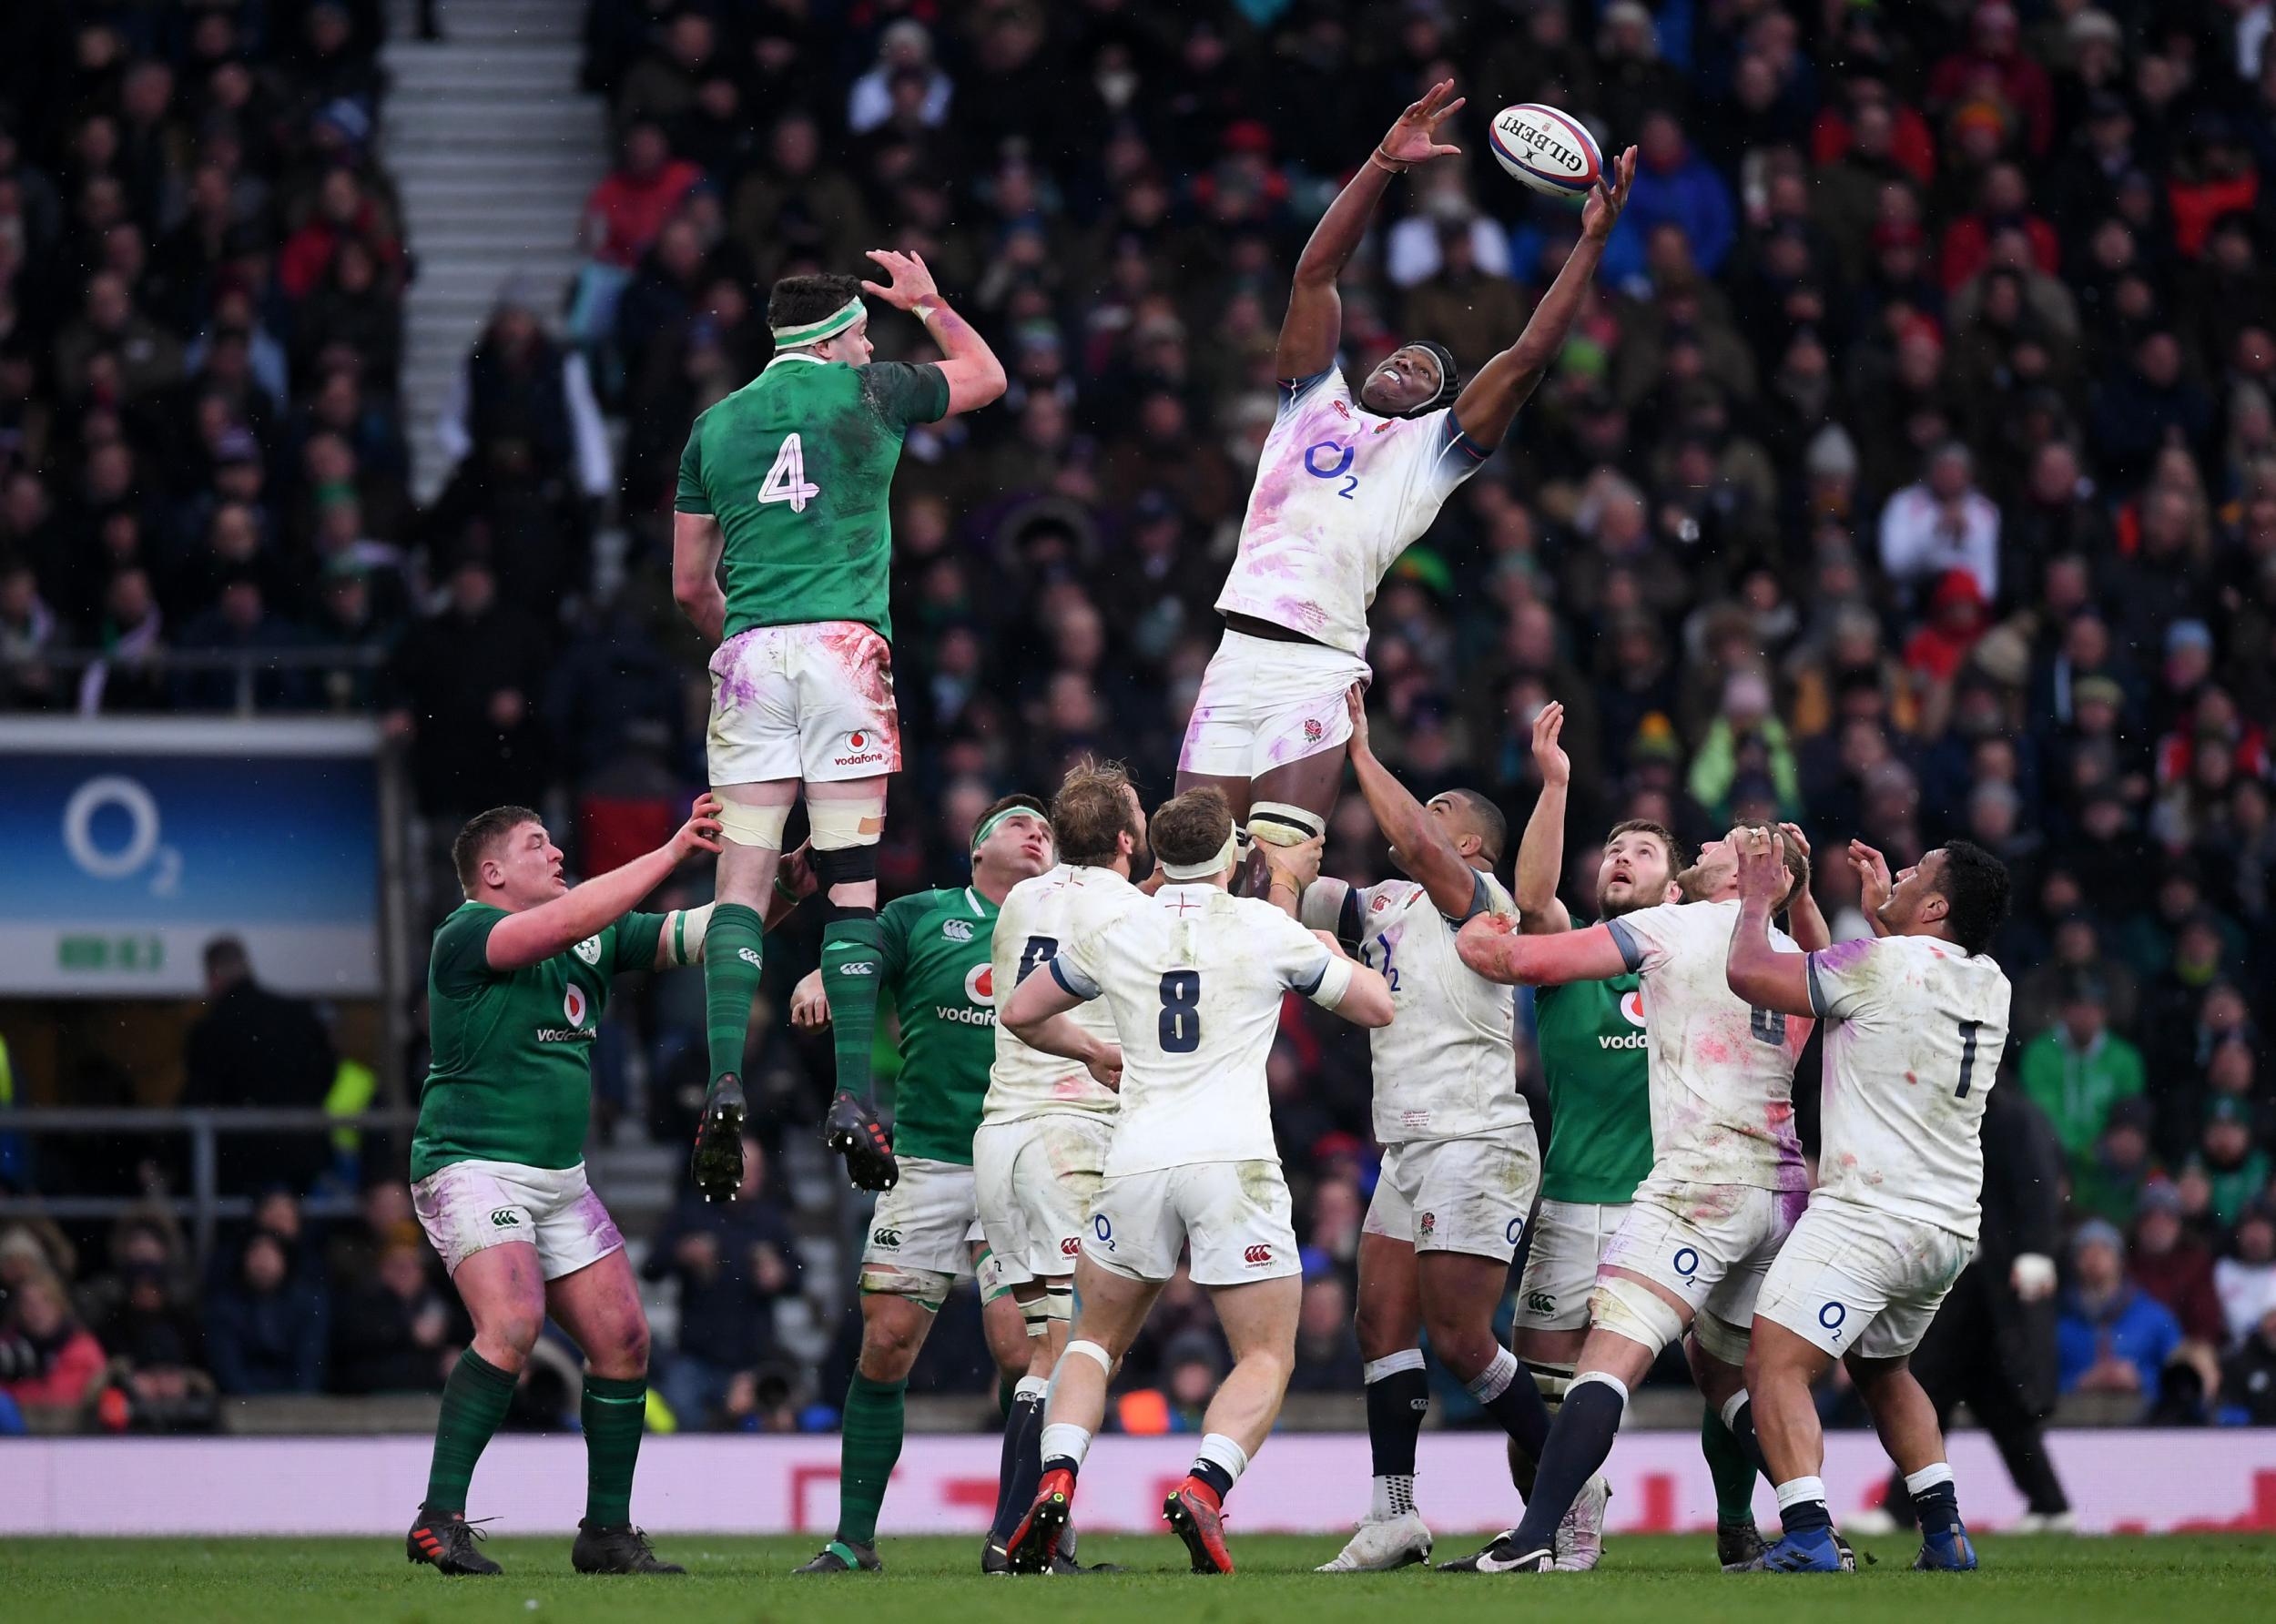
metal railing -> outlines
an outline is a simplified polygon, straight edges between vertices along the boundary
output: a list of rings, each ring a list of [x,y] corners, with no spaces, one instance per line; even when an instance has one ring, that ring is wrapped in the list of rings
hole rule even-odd
[[[183,706],[178,714],[229,714],[247,717],[264,712],[257,698],[259,680],[266,675],[307,673],[361,676],[378,671],[389,658],[385,649],[349,645],[313,645],[252,649],[178,649],[162,646],[126,654],[90,648],[52,647],[0,658],[0,676],[36,669],[73,675],[61,685],[70,693],[70,709],[94,714],[100,704],[86,704],[81,693],[86,673],[98,667],[127,674],[190,677],[218,673],[234,676],[231,703],[219,712],[210,705]],[[335,705],[313,703],[306,705],[269,707],[288,714],[343,708]]]
[[[336,1115],[319,1109],[218,1108],[157,1109],[33,1108],[0,1111],[0,1133],[36,1138],[77,1135],[187,1135],[189,1148],[189,1190],[184,1194],[31,1195],[0,1197],[0,1221],[13,1216],[106,1220],[159,1205],[189,1226],[198,1261],[208,1259],[219,1222],[249,1217],[257,1203],[253,1197],[223,1195],[219,1189],[219,1140],[224,1134],[298,1132],[326,1140],[337,1131],[408,1131],[418,1113],[407,1108]],[[320,1185],[314,1193],[296,1193],[308,1216],[325,1219],[351,1215],[358,1210],[355,1192],[327,1190]]]

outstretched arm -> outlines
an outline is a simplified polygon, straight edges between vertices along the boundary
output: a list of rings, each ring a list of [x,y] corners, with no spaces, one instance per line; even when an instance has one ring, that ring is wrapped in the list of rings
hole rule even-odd
[[[1435,84],[1419,101],[1410,105],[1322,216],[1299,259],[1275,355],[1276,373],[1285,380],[1309,377],[1330,367],[1340,341],[1341,313],[1336,280],[1364,238],[1376,208],[1394,174],[1433,157],[1458,153],[1458,147],[1436,142],[1437,127],[1463,105],[1463,98],[1451,98],[1452,80]]]
[[[1440,824],[1372,753],[1362,685],[1355,683],[1346,697],[1353,728],[1347,749],[1363,795],[1380,831],[1390,843],[1403,870],[1424,886],[1438,913],[1451,919],[1464,920],[1473,912],[1478,894],[1478,875],[1458,851]]]
[[[1887,936],[1889,928],[1881,917],[1880,909],[1888,899],[1893,888],[1892,878],[1885,858],[1881,852],[1860,840],[1853,839],[1848,848],[1847,857],[1860,881],[1860,905],[1875,937]]]
[[[539,906],[509,915],[492,928],[485,944],[485,960],[493,970],[512,971],[537,964],[593,936],[625,914],[696,849],[717,853],[720,802],[707,792],[695,802],[688,819],[666,845]]]
[[[1535,719],[1532,733],[1533,758],[1541,774],[1542,787],[1525,828],[1516,863],[1514,895],[1519,908],[1521,930],[1529,935],[1557,934],[1571,930],[1571,918],[1557,894],[1561,873],[1570,765],[1559,742],[1564,716],[1560,703],[1550,701]]]
[[[1742,830],[1739,868],[1741,909],[1726,956],[1726,980],[1732,992],[1753,1008],[1806,1017],[1815,1014],[1809,995],[1807,955],[1778,951],[1769,939],[1770,923],[1787,874],[1776,837],[1765,830]]]
[[[1807,884],[1797,888],[1788,899],[1788,933],[1805,952],[1816,951],[1832,944],[1831,929]],[[1812,854],[1809,843],[1797,825],[1786,821],[1777,826],[1784,837],[1798,848],[1806,859]]]
[[[1513,922],[1499,915],[1483,914],[1466,923],[1457,939],[1458,954],[1467,967],[1486,979],[1499,983],[1555,986],[1619,976],[1630,969],[1622,950],[1606,925],[1550,936],[1528,936],[1519,933]]]
[[[889,285],[863,281],[862,289],[896,308],[917,315],[945,357],[940,367],[949,387],[949,402],[944,418],[986,406],[1003,394],[1008,381],[1002,365],[984,339],[947,305],[920,256],[873,249],[867,255],[887,271]]]
[[[1549,290],[1543,296],[1517,342],[1489,360],[1463,391],[1454,408],[1455,421],[1465,435],[1478,446],[1490,448],[1498,443],[1550,366],[1555,361],[1579,313],[1614,223],[1627,202],[1637,156],[1632,147],[1620,156],[1614,175],[1598,185],[1584,207],[1581,236]]]

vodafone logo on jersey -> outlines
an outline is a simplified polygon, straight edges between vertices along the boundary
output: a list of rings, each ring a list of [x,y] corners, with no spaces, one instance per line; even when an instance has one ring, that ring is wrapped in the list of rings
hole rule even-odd
[[[1641,990],[1631,990],[1621,997],[1619,1007],[1621,1017],[1635,1030],[1623,1033],[1600,1033],[1598,1040],[1601,1051],[1640,1051],[1648,1048],[1648,1040],[1644,1031],[1645,1017]]]
[[[984,962],[974,967],[967,973],[964,985],[967,997],[977,1004],[990,1006],[993,1005],[992,964]]]
[[[937,1019],[951,1023],[969,1026],[993,1027],[997,1020],[993,1008],[992,965],[983,961],[968,971],[964,979],[964,992],[969,1003],[964,1006],[936,1004],[934,1011]]]
[[[1621,998],[1620,1005],[1621,1013],[1632,1026],[1641,1029],[1646,1025],[1641,990],[1631,990]]]
[[[564,1017],[572,1026],[581,1027],[584,1024],[589,1007],[585,993],[579,985],[573,981],[567,985],[564,1006]]]
[[[846,736],[846,753],[833,759],[833,765],[840,766],[890,764],[891,756],[883,740],[864,730],[854,730]]]

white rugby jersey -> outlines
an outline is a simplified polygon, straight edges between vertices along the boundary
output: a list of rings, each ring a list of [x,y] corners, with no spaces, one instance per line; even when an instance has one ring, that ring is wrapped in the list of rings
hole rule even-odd
[[[1515,1000],[1509,987],[1484,979],[1462,963],[1456,950],[1456,932],[1469,917],[1489,912],[1516,919],[1515,901],[1493,876],[1478,872],[1473,905],[1459,919],[1441,915],[1423,885],[1402,877],[1360,889],[1326,878],[1307,888],[1301,906],[1305,925],[1332,931],[1389,983],[1396,1013],[1392,1024],[1371,1031],[1374,1136],[1383,1145],[1496,1133],[1530,1125],[1529,1108],[1515,1085]]]
[[[1109,1177],[1214,1162],[1277,1160],[1267,1092],[1266,1065],[1286,990],[1338,1001],[1349,981],[1351,967],[1294,919],[1260,898],[1238,898],[1208,885],[1167,885],[1144,906],[1132,908],[1061,950],[1050,970],[1071,994],[1108,1005],[1123,1056],[1120,1112],[1103,1172]]]
[[[1825,1022],[1818,1194],[1950,1231],[1972,1242],[1978,1234],[1983,1170],[1981,1124],[2008,1035],[2010,984],[1997,962],[1932,937],[1895,936],[1839,943],[1808,956],[1811,1004]]]
[[[1656,1177],[1794,1192],[1809,1187],[1794,1122],[1791,1084],[1795,1062],[1814,1024],[1811,1019],[1752,1009],[1729,990],[1725,969],[1728,949],[1742,904],[1736,899],[1658,906],[1624,914],[1606,927],[1641,980]],[[1769,937],[1779,951],[1800,952],[1789,937],[1773,927]]]
[[[1017,884],[1005,898],[994,928],[991,968],[994,986],[1009,989],[1050,964],[1064,946],[1096,931],[1124,909],[1145,900],[1133,885],[1115,869],[1062,864]],[[1000,1021],[983,1113],[985,1122],[1017,1121],[1049,1111],[1073,1110],[1112,1114],[1120,1105],[1116,1093],[1097,1083],[1082,1063],[1037,1050],[1023,1042]],[[1092,1036],[1113,1042],[1117,1038],[1112,1014],[1102,1001],[1081,1005],[1069,1017]]]
[[[1339,368],[1283,384],[1279,413],[1264,443],[1233,566],[1214,608],[1277,624],[1357,657],[1364,657],[1368,635],[1367,611],[1383,576],[1404,550],[1429,527],[1448,496],[1491,454],[1462,434],[1448,407],[1412,419],[1378,417],[1355,403]]]

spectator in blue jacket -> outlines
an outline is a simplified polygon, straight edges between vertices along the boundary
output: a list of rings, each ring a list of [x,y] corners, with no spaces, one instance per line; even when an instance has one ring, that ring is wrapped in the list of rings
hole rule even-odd
[[[329,1304],[320,1284],[294,1271],[282,1242],[265,1229],[255,1233],[245,1243],[237,1273],[208,1300],[207,1330],[208,1364],[221,1393],[233,1396],[318,1391],[321,1385],[329,1325]]]
[[[1711,164],[1690,147],[1674,116],[1658,111],[1644,120],[1639,137],[1639,162],[1627,209],[1609,239],[1600,270],[1610,286],[1620,287],[1645,272],[1647,245],[1656,228],[1671,223],[1682,228],[1689,243],[1692,261],[1702,275],[1714,277],[1736,240],[1736,213],[1728,184]]]
[[[2058,1331],[2059,1385],[2061,1392],[2132,1393],[2153,1404],[2160,1395],[2165,1367],[2183,1339],[2179,1325],[2169,1309],[2135,1285],[2128,1275],[2123,1238],[2114,1225],[2098,1218],[2080,1225],[2072,1245],[2074,1284],[2064,1299]]]

